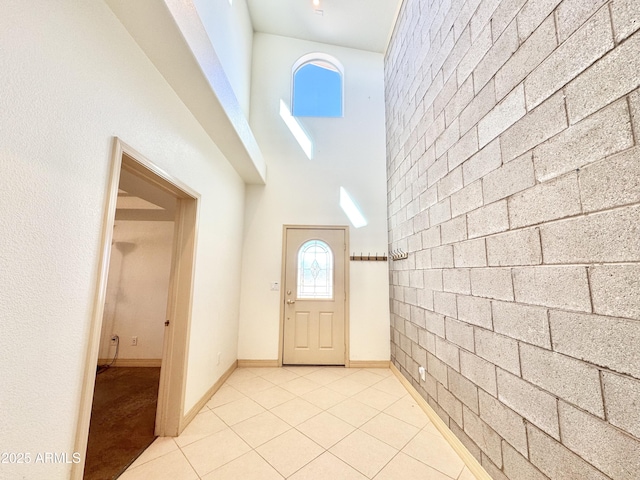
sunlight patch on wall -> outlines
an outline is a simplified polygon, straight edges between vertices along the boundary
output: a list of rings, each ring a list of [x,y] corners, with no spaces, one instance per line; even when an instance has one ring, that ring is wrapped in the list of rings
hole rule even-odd
[[[344,188],[340,186],[340,206],[343,210],[349,219],[352,224],[355,228],[359,228],[367,225],[367,221],[356,204]]]
[[[280,102],[280,115],[291,132],[309,159],[312,159],[313,155],[313,143],[300,124],[297,119],[293,117],[289,109],[282,99]]]

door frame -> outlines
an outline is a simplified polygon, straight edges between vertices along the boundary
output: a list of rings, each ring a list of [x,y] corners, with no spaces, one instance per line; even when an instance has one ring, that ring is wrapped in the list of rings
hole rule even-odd
[[[349,307],[350,303],[349,242],[349,227],[345,225],[298,225],[284,224],[283,229],[282,254],[281,266],[280,311],[279,341],[278,352],[278,366],[283,367],[284,332],[285,316],[286,315],[285,302],[286,260],[287,238],[287,231],[292,230],[340,230],[344,231],[345,246],[343,253],[344,257],[344,282],[345,288],[344,323],[345,359],[344,357],[345,368],[349,368],[350,360],[350,340]]]
[[[121,170],[125,169],[177,198],[177,204],[167,309],[167,319],[170,323],[165,329],[156,421],[155,434],[159,436],[176,436],[187,426],[184,411],[188,350],[195,265],[195,258],[200,194],[169,174],[115,136],[113,147],[111,171],[106,197],[93,312],[87,346],[85,365],[74,451],[80,453],[81,461],[72,466],[71,479],[79,480],[83,477],[96,374],[107,284],[120,175]]]

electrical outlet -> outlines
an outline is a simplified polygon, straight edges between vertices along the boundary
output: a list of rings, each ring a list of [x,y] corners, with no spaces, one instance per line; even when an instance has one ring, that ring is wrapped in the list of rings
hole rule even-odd
[[[118,336],[114,334],[114,335],[111,336],[110,341],[110,345],[112,346],[116,346],[118,338]]]
[[[422,380],[422,381],[426,381],[426,371],[424,367],[422,366],[420,366],[419,369],[419,374]]]
[[[280,287],[278,282],[272,282],[271,285],[271,291],[279,291]]]
[[[132,336],[131,343],[132,346],[137,346],[138,344],[138,337],[136,336]]]

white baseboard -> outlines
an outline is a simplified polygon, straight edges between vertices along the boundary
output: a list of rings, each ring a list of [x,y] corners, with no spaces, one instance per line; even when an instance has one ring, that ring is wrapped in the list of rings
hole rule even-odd
[[[416,402],[425,412],[433,424],[457,453],[474,476],[479,480],[492,480],[491,476],[487,473],[478,461],[468,450],[443,421],[413,386],[401,373],[392,362],[389,367]]]
[[[390,361],[380,360],[350,360],[349,362],[348,368],[389,368]],[[238,359],[238,367],[241,368],[270,367],[276,367],[280,366],[277,360],[242,359]]]
[[[180,422],[180,427],[179,432],[180,434],[202,409],[211,398],[220,388],[237,367],[239,361],[235,361],[201,398],[189,411],[186,415],[184,415]]]
[[[111,367],[161,367],[162,363],[162,359],[123,359],[117,358]],[[108,359],[98,358],[98,366],[104,365],[108,365],[113,359]]]
[[[266,360],[244,359],[238,359],[238,368],[248,368],[271,367],[279,367],[279,363],[277,359],[275,360]]]
[[[349,364],[349,368],[389,368],[390,363],[389,361],[369,360],[370,361],[364,360],[350,360]]]

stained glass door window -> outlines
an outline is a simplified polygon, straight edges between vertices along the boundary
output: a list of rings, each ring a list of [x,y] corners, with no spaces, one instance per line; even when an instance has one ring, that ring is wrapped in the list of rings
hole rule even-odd
[[[298,252],[297,298],[302,299],[333,299],[333,254],[331,249],[328,244],[320,240],[310,240],[302,245]]]

